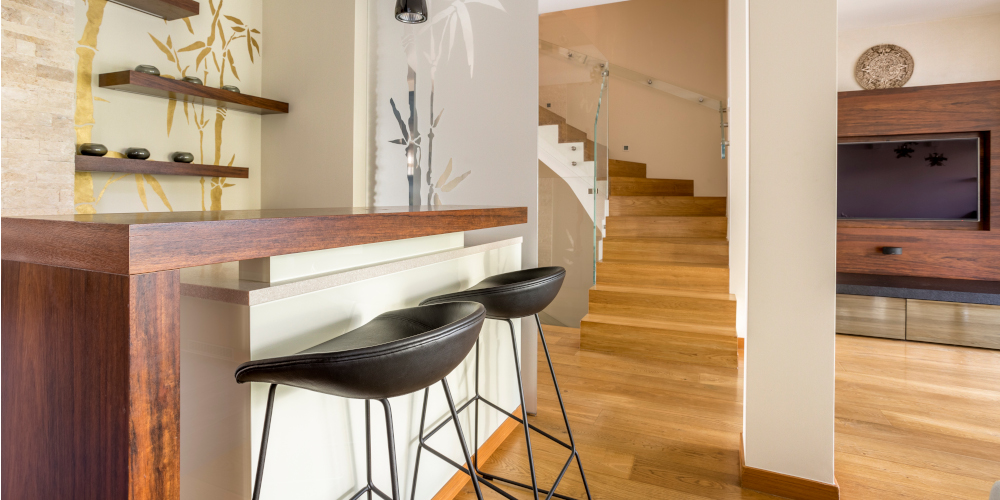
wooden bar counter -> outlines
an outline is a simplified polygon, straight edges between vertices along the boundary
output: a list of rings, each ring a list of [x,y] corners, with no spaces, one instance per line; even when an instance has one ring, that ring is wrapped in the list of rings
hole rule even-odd
[[[2,217],[2,487],[3,498],[33,499],[178,499],[180,495],[180,268],[526,223],[527,208],[450,206],[433,208],[384,207],[18,217]]]

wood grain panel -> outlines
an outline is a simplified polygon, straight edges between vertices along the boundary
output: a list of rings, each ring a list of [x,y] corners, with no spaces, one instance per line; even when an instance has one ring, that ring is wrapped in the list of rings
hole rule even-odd
[[[611,217],[612,216],[726,216],[726,197],[663,196],[616,196],[609,199]]]
[[[652,179],[629,177],[609,177],[609,196],[694,196],[693,180]]]
[[[836,305],[836,332],[839,333],[901,340],[906,338],[906,299],[895,298],[838,294]]]
[[[685,263],[664,263],[633,261],[611,261],[606,259],[597,263],[597,284],[605,284],[635,286],[645,286],[724,293],[728,293],[729,268],[725,265]]]
[[[740,438],[740,483],[743,488],[758,491],[796,500],[838,500],[840,496],[840,488],[835,479],[833,484],[825,483],[747,466],[745,462],[743,437],[741,433]]]
[[[865,91],[843,92],[838,93],[838,134],[841,139],[876,136],[899,136],[979,132],[988,155],[984,160],[983,186],[985,206],[980,231],[968,231],[982,238],[970,239],[956,235],[954,231],[942,231],[940,227],[928,228],[929,223],[913,222],[905,234],[884,228],[848,228],[841,226],[838,230],[838,270],[853,269],[847,272],[987,280],[1000,280],[1000,271],[996,256],[1000,254],[1000,225],[993,223],[1000,220],[1000,148],[995,145],[996,137],[1000,136],[1000,81],[980,82]],[[906,236],[919,257],[912,262],[912,266],[898,264],[905,259],[890,264],[892,268],[887,272],[879,266],[885,262],[870,256],[870,244],[886,237]],[[954,227],[949,229],[970,229],[963,227]]]
[[[603,254],[605,259],[612,260],[622,260],[727,264],[729,247],[727,239],[721,238],[710,239],[688,238],[614,238],[608,237],[603,240]]]
[[[175,270],[162,272],[129,276],[129,304],[130,328],[128,340],[129,356],[129,442],[130,500],[153,500],[180,497],[180,272]]]
[[[133,500],[179,498],[179,271],[136,276],[114,275],[3,260],[3,346],[2,481],[4,498],[35,499],[69,498]]]
[[[906,332],[906,340],[948,344],[995,349],[1000,349],[1000,306],[907,299]]]
[[[727,217],[699,217],[676,216],[666,217],[642,216],[637,217],[629,216],[608,216],[606,220],[606,237],[641,238],[647,237],[660,238],[676,238],[680,237],[703,238],[725,238],[727,233]]]
[[[961,279],[1000,280],[1000,239],[986,231],[930,231],[926,230],[842,228],[838,230],[837,263],[837,272]],[[885,246],[903,247],[903,255],[883,255],[880,249]]]
[[[287,103],[199,84],[137,72],[133,70],[99,74],[99,87],[104,88],[193,103],[199,105],[224,106],[228,109],[259,114],[289,113],[289,107]]]
[[[145,174],[195,176],[206,176],[236,178],[249,178],[249,168],[174,162],[130,159],[126,158],[100,157],[81,155],[76,155],[75,168],[77,172],[88,171],[111,172]]]
[[[1000,106],[1000,81],[981,82],[909,87],[890,89],[838,92],[838,136],[844,137],[969,132],[992,129],[1000,120],[996,113]]]
[[[389,207],[146,213],[24,217],[3,217],[0,227],[4,244],[0,250],[4,259],[122,274],[137,274],[293,253],[527,223],[527,208],[447,206],[432,208]]]
[[[645,178],[647,174],[647,165],[644,163],[633,162],[621,160],[608,159],[609,176],[614,177],[630,177]]]

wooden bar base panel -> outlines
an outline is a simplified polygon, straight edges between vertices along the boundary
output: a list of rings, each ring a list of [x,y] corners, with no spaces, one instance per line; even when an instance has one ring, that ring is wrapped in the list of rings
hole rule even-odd
[[[179,420],[180,416],[179,315],[180,285],[179,270],[137,275],[121,275],[2,260],[2,498],[25,500],[83,499],[106,500],[179,499]]]
[[[2,217],[2,376],[6,379],[0,390],[2,412],[0,495],[7,500],[179,500],[180,494],[180,268],[527,223],[527,207],[446,207],[339,207],[310,209]]]

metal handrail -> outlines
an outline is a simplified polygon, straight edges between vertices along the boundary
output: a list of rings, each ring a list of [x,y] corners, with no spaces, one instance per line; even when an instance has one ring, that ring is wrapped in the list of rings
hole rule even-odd
[[[551,43],[543,40],[539,40],[539,53],[548,54],[578,64],[608,71],[610,75],[664,92],[673,96],[713,110],[720,114],[721,156],[725,160],[727,153],[728,141],[726,137],[726,129],[728,125],[725,118],[728,109],[725,101],[707,96],[669,83],[595,57],[590,55]]]

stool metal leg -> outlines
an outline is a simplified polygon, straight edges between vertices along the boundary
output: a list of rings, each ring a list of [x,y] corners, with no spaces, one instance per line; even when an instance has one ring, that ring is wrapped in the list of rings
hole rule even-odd
[[[521,406],[524,430],[528,454],[529,465],[532,483],[532,489],[535,500],[539,500],[539,494],[533,457],[529,426],[521,374],[521,367],[518,355],[518,351],[516,335],[513,323],[510,319],[506,319],[510,329],[515,365]]]
[[[463,452],[464,457],[469,468],[469,474],[477,495],[477,499],[482,500],[483,496],[481,491],[478,477],[473,466],[473,462],[461,428],[456,407],[448,384],[446,379],[442,379],[442,383],[449,406],[452,418],[453,418],[457,433]]]
[[[370,404],[370,400],[365,400],[366,447],[366,452],[367,494],[368,500],[372,500],[372,491],[374,487],[372,475],[371,446],[371,427]]]
[[[400,500],[398,480],[396,454],[390,404],[388,399],[382,399],[386,422],[386,427],[389,455],[390,472],[392,495],[392,500]]]
[[[539,334],[546,357],[551,376],[553,381],[554,387],[563,416],[571,449],[571,455],[548,495],[546,500],[550,499],[570,464],[574,458],[576,459],[586,493],[589,500],[591,495],[580,457],[579,452],[576,447],[565,407],[558,384],[550,354],[547,345],[539,316],[535,314],[536,323],[538,327]]]
[[[269,388],[264,424],[258,463],[252,499],[259,500],[262,482],[263,472],[269,435],[270,426],[276,389],[277,384],[271,384]]]
[[[479,441],[478,437],[479,423],[479,402],[480,398],[479,381],[480,351],[479,347],[480,343],[478,336],[475,346],[475,375],[474,418],[473,422],[474,438],[473,457],[474,461],[473,468],[478,474],[478,459]]]
[[[423,447],[424,433],[429,394],[429,387],[425,388],[418,438],[419,442],[416,454],[413,476],[413,481],[410,499],[413,500],[416,498],[416,490],[421,454]]]

